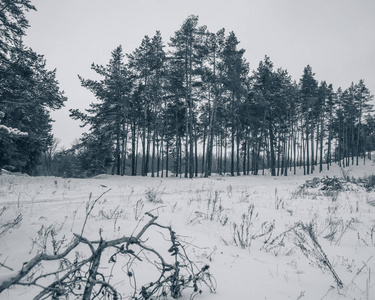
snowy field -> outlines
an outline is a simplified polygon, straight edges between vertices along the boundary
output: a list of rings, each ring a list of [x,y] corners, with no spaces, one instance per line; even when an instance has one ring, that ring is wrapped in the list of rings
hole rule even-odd
[[[136,234],[150,219],[146,212],[158,217],[157,222],[162,225],[171,226],[185,246],[186,254],[199,268],[209,264],[212,286],[216,286],[216,292],[212,294],[205,284],[198,286],[204,293],[196,295],[194,299],[265,299],[269,300],[290,299],[375,299],[375,193],[353,183],[346,183],[342,191],[321,191],[320,186],[300,188],[306,181],[318,177],[342,177],[342,171],[334,164],[330,170],[307,176],[270,177],[264,176],[218,177],[189,179],[179,178],[150,178],[102,175],[89,179],[69,179],[49,177],[32,177],[8,174],[0,175],[0,233],[5,229],[4,225],[20,216],[22,220],[0,236],[0,283],[9,280],[34,256],[43,252],[50,254],[64,251],[77,233],[90,240],[109,240]],[[126,285],[132,285],[129,274],[129,262],[117,262],[117,268],[112,270],[107,255],[102,273],[110,272],[114,275],[109,282],[123,292],[123,300],[128,298]],[[134,261],[131,269],[137,279],[137,288],[155,279],[153,257],[148,261]],[[38,287],[17,286],[1,292],[0,299],[31,299],[41,291]],[[161,228],[151,228],[142,239],[152,248],[161,247],[167,240]],[[348,176],[356,178],[374,173],[374,164],[367,160],[365,166],[345,168]],[[34,276],[52,271],[55,266],[47,263],[37,266]],[[184,289],[182,299],[191,299],[192,289]],[[82,258],[88,254],[83,248],[75,253]],[[315,241],[309,234],[309,227]],[[339,288],[338,280],[343,283]],[[168,254],[161,254],[168,259]]]

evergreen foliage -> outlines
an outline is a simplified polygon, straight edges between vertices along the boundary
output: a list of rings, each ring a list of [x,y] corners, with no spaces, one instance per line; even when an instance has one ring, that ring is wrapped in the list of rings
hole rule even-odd
[[[267,56],[249,76],[249,65],[244,58],[245,50],[240,48],[238,39],[232,31],[227,36],[224,29],[212,34],[205,26],[198,26],[198,16],[189,16],[171,38],[166,51],[159,31],[152,37],[145,36],[139,48],[129,55],[118,54],[120,47],[114,51],[107,67],[93,65],[93,69],[105,78],[99,82],[81,79],[82,85],[92,91],[101,103],[94,105],[84,113],[72,109],[72,117],[82,120],[84,125],[90,125],[90,132],[83,137],[77,147],[90,162],[96,161],[88,173],[88,163],[83,160],[80,167],[87,174],[92,175],[107,172],[120,175],[167,176],[172,172],[176,176],[210,176],[213,172],[232,175],[264,173],[269,168],[272,176],[285,175],[299,167],[307,174],[323,170],[323,162],[328,166],[334,161],[348,165],[350,156],[358,165],[358,158],[374,151],[373,132],[373,118],[370,114],[372,97],[362,80],[343,91],[334,92],[332,86],[324,82],[318,83],[310,65],[306,66],[299,83],[293,82],[287,71],[281,68],[275,70],[272,60]],[[123,72],[117,71],[114,65],[122,67]],[[111,78],[117,78],[113,84],[109,84]]]
[[[90,128],[71,149],[57,151],[51,131],[50,110],[61,108],[66,99],[59,89],[55,71],[46,71],[44,58],[23,45],[21,40],[28,26],[24,13],[35,8],[29,0],[13,1],[1,0],[0,5],[0,105],[0,166],[34,174],[38,172],[49,175],[83,177],[106,173],[121,175],[182,176],[188,177],[209,176],[213,173],[235,175],[264,173],[268,168],[272,176],[285,175],[302,167],[306,175],[323,169],[323,163],[328,169],[333,161],[345,166],[359,163],[359,157],[370,157],[374,147],[374,120],[371,103],[372,96],[362,80],[344,90],[340,88],[335,93],[332,85],[325,82],[318,83],[310,65],[306,66],[298,83],[294,82],[286,69],[276,68],[267,55],[251,73],[242,48],[234,32],[225,33],[224,28],[215,33],[198,24],[198,16],[189,16],[165,45],[159,30],[151,37],[145,35],[140,46],[131,53],[125,54],[120,46],[114,49],[107,66],[92,64],[91,68],[102,78],[95,80],[79,77],[82,86],[92,92],[98,101],[83,112],[76,109],[71,110],[71,117]]]
[[[52,143],[50,110],[60,109],[66,99],[59,89],[55,71],[49,71],[45,68],[46,63],[43,57],[23,45],[22,38],[28,26],[28,22],[24,15],[26,11],[35,9],[28,0],[13,1],[4,0],[0,2],[0,169],[6,167],[19,171],[30,173],[34,173],[42,155]]]

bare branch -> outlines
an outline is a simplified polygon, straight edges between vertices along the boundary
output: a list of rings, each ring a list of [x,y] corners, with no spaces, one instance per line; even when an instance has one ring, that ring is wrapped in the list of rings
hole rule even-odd
[[[208,286],[211,292],[215,291],[215,284],[212,280],[207,266],[200,269],[189,259],[183,246],[170,226],[164,226],[155,222],[158,217],[149,213],[145,214],[151,218],[139,231],[135,236],[125,237],[107,241],[102,238],[98,241],[91,241],[81,235],[75,234],[72,243],[60,254],[55,255],[39,254],[32,259],[19,271],[17,275],[7,281],[0,284],[0,293],[12,286],[16,285],[40,287],[42,291],[33,299],[57,298],[62,295],[72,295],[86,300],[104,297],[114,299],[120,299],[121,295],[109,281],[112,276],[113,266],[109,276],[101,273],[102,257],[105,250],[113,251],[108,263],[116,264],[118,255],[130,258],[124,267],[130,280],[133,298],[141,299],[164,299],[169,292],[174,299],[180,297],[184,289],[189,288],[193,289],[193,295],[201,292],[198,286],[199,282]],[[154,248],[146,244],[141,238],[152,225],[168,231],[170,238],[164,240],[172,244],[168,250],[173,258],[174,263],[170,263]],[[151,264],[159,273],[158,278],[138,288],[134,271],[132,265],[135,259],[147,264]],[[35,274],[35,268],[46,261],[57,261],[61,263],[58,270],[39,275],[32,279]],[[68,255],[81,244],[89,246],[91,253],[88,258],[80,259],[76,256],[74,262],[69,261]],[[48,286],[44,286],[39,283],[41,279],[45,280],[54,277],[54,279]],[[158,258],[154,261],[149,258],[147,253],[154,255]],[[88,206],[87,215],[92,211],[93,206]],[[95,203],[104,193],[94,201]]]

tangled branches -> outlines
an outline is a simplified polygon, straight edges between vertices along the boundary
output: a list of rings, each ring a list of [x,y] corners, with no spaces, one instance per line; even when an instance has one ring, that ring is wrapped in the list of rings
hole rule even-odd
[[[170,226],[164,226],[156,222],[158,217],[146,212],[150,219],[140,230],[136,235],[126,236],[111,240],[104,240],[101,235],[98,241],[91,241],[81,235],[74,234],[74,238],[68,247],[61,254],[49,255],[43,252],[24,264],[21,270],[12,277],[0,283],[0,293],[9,288],[16,285],[38,287],[42,289],[34,299],[57,299],[61,296],[71,297],[75,299],[132,299],[136,300],[157,299],[165,299],[169,295],[175,299],[181,297],[183,290],[189,288],[193,289],[191,298],[202,292],[200,288],[203,284],[207,286],[211,292],[215,292],[215,283],[209,271],[209,265],[200,268],[189,259],[184,245]],[[169,244],[168,249],[158,250],[148,245],[149,239],[144,240],[145,234],[151,227],[167,233],[168,237],[163,236],[163,242]],[[136,272],[133,270],[142,262],[146,262],[147,274],[151,265],[157,275],[156,280],[137,286]],[[47,271],[47,262],[54,262],[55,270]],[[165,258],[164,252],[169,254],[169,259]]]

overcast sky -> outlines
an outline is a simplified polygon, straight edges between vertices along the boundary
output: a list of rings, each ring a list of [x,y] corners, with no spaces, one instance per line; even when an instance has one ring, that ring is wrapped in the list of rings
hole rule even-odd
[[[61,146],[70,147],[73,141],[81,136],[83,129],[79,128],[80,122],[69,119],[69,108],[85,109],[95,100],[89,91],[81,87],[77,75],[87,78],[95,78],[95,72],[90,69],[91,63],[106,64],[110,58],[111,51],[121,44],[125,52],[129,53],[139,46],[144,35],[154,36],[156,30],[160,30],[166,44],[185,19],[192,14],[199,16],[199,25],[207,25],[208,29],[213,32],[225,27],[227,33],[232,31],[236,34],[242,48],[246,49],[245,57],[250,64],[251,71],[256,68],[265,55],[269,55],[276,68],[281,67],[288,70],[293,79],[298,81],[306,64],[310,65],[318,81],[324,80],[333,84],[335,91],[338,87],[347,88],[353,80],[355,84],[362,78],[373,95],[375,91],[375,0],[183,0],[39,0],[33,2],[38,12],[29,12],[27,16],[31,26],[26,33],[25,44],[46,57],[48,70],[57,68],[57,78],[68,99],[64,109],[51,113],[56,121],[53,126],[53,134],[61,140]]]

